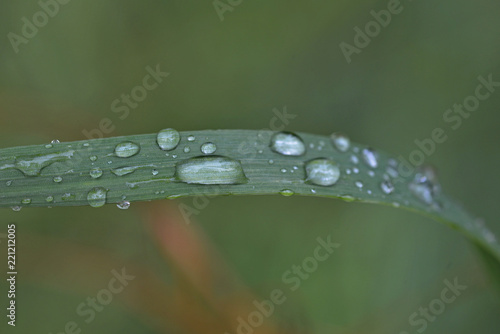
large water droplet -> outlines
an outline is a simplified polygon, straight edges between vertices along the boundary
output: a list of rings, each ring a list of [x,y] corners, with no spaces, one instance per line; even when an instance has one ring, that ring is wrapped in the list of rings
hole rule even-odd
[[[178,131],[174,129],[170,128],[168,128],[160,131],[157,136],[157,143],[162,150],[166,150],[167,151],[175,149],[178,145],[180,141],[180,135]]]
[[[366,148],[362,150],[362,156],[367,165],[372,168],[377,168],[378,164],[378,161],[377,154],[374,149],[370,148]]]
[[[215,144],[211,142],[207,142],[202,145],[201,148],[202,153],[207,154],[212,154],[215,152],[217,148]]]
[[[98,167],[94,167],[96,168],[92,168],[89,173],[92,178],[96,179],[100,178],[103,174],[103,171]]]
[[[54,163],[59,162],[63,162],[72,158],[74,151],[66,151],[68,152],[50,154],[42,155],[37,155],[18,157],[15,162],[14,167],[22,172],[27,176],[36,176],[40,175],[42,169]]]
[[[350,139],[346,136],[342,134],[338,133],[333,133],[331,136],[332,143],[333,143],[337,150],[342,151],[340,152],[345,152],[349,149],[350,145]]]
[[[301,138],[294,134],[285,132],[275,133],[271,139],[271,144],[270,146],[272,150],[283,155],[294,156],[299,156],[304,154],[306,149],[304,143]]]
[[[128,142],[123,142],[119,144],[115,147],[115,152],[116,156],[123,158],[127,158],[135,155],[139,152],[140,148],[139,145],[132,142],[126,141]]]
[[[107,190],[104,188],[100,187],[96,187],[89,191],[87,195],[87,199],[90,206],[95,207],[101,207],[105,205],[106,203],[107,194]]]
[[[339,180],[340,176],[340,170],[338,166],[334,161],[326,159],[317,159],[307,162],[305,167],[306,171],[306,181],[317,185],[326,186],[330,186],[334,184]]]
[[[175,178],[181,182],[199,184],[237,184],[246,183],[247,179],[244,173],[240,162],[226,157],[216,156],[207,157],[203,156],[188,159],[181,162],[176,165]]]

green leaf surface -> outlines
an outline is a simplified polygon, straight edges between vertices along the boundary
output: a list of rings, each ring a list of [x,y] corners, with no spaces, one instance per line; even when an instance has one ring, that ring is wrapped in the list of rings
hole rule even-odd
[[[394,158],[380,150],[371,150],[368,146],[354,143],[346,147],[336,145],[331,137],[302,133],[293,134],[251,130],[209,130],[178,133],[174,130],[167,133],[139,135],[63,143],[8,148],[0,150],[0,206],[4,208],[74,206],[90,205],[98,207],[108,203],[118,204],[122,208],[127,208],[130,202],[177,198],[185,196],[248,195],[274,194],[331,197],[347,200],[383,204],[403,208],[426,215],[463,233],[486,254],[496,271],[500,266],[500,247],[494,236],[480,220],[466,212],[464,208],[443,193],[432,169],[424,168],[409,170],[398,164]]]

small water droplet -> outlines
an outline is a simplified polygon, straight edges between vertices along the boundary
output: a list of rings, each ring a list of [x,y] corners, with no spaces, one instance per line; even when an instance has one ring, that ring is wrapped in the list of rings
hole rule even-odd
[[[437,210],[441,210],[442,204],[435,201],[435,197],[440,191],[440,185],[437,179],[437,175],[436,170],[429,166],[421,166],[415,175],[413,180],[408,185],[409,189],[415,197],[426,204],[431,205],[431,207]]]
[[[281,132],[273,135],[271,139],[271,144],[270,146],[272,150],[280,154],[290,156],[299,156],[304,154],[306,149],[304,143],[301,138],[294,134],[285,132]]]
[[[177,156],[178,155],[174,154],[173,153],[172,158],[176,159],[174,158],[177,158]]]
[[[53,178],[53,180],[55,183],[59,183],[63,181],[62,177],[58,176],[57,176]]]
[[[396,202],[393,202],[392,205],[397,208],[401,207],[400,206],[400,203]]]
[[[284,168],[280,169],[281,173],[285,173],[288,171]]]
[[[8,187],[12,185],[12,180],[8,180],[10,181],[6,181],[6,186]]]
[[[181,182],[197,184],[237,184],[246,183],[247,179],[244,173],[240,162],[236,160],[220,156],[203,156],[188,159],[178,163],[176,166],[175,178]]]
[[[294,195],[294,192],[292,190],[288,189],[283,189],[285,190],[281,190],[280,193],[282,195],[287,197],[290,196]]]
[[[367,192],[370,196],[372,193],[372,191],[371,190],[367,190]]]
[[[194,140],[196,139],[195,136],[191,135],[187,137],[187,140],[190,142],[196,141]]]
[[[396,168],[392,166],[387,166],[386,171],[387,174],[392,178],[398,178],[399,176],[399,174]]]
[[[75,199],[76,196],[70,193],[64,193],[61,198],[62,200],[67,201]]]
[[[97,156],[93,155],[89,157],[90,161],[94,162],[99,158]]]
[[[103,175],[103,171],[98,167],[94,167],[96,168],[92,168],[89,173],[90,175],[93,179],[97,179],[101,177]]]
[[[211,142],[207,142],[202,145],[201,148],[202,153],[207,154],[212,154],[215,152],[217,148],[215,144]]]
[[[31,199],[29,198],[25,198],[20,202],[23,204],[29,204],[31,203]]]
[[[127,201],[123,201],[119,203],[118,202],[117,207],[120,209],[125,210],[129,208],[131,204],[129,204],[131,203]]]
[[[190,149],[187,145],[186,148],[185,146],[183,150],[184,152],[185,153],[189,153],[190,151]]]
[[[395,189],[393,184],[390,181],[386,180],[382,182],[381,182],[380,186],[382,191],[386,194],[391,194],[394,190]]]
[[[23,208],[20,206],[14,206],[10,208],[12,209],[12,210],[16,212],[18,212]]]
[[[159,174],[159,171],[157,169],[153,169],[152,171],[152,175],[155,176]]]
[[[123,142],[119,144],[115,147],[115,155],[121,158],[127,158],[136,155],[140,150],[140,149],[139,145],[129,141],[125,142]]]
[[[351,173],[351,169],[347,168],[346,170],[346,174],[350,175]]]
[[[374,149],[370,148],[366,148],[362,150],[362,156],[365,162],[369,167],[373,168],[377,168],[378,164],[378,161],[377,154]]]
[[[107,197],[107,190],[101,187],[96,187],[89,191],[87,195],[87,199],[90,206],[95,207],[101,207],[105,205]]]
[[[316,190],[312,189],[311,188],[311,193],[316,194]]]
[[[175,149],[178,145],[180,141],[180,135],[178,131],[174,129],[170,128],[169,128],[160,131],[157,135],[157,143],[159,146],[161,150],[169,151]]]
[[[274,160],[271,159],[267,162],[270,164],[274,164]]]
[[[360,181],[356,181],[355,183],[356,187],[361,188],[359,189],[363,188],[363,183]]]
[[[358,174],[359,173],[359,169],[356,167],[353,168],[353,173]]]
[[[375,175],[374,171],[370,170],[366,173],[371,177],[374,177]]]
[[[59,140],[55,139],[51,141],[51,144],[58,144],[61,142]]]
[[[317,185],[326,186],[330,186],[336,183],[340,177],[340,169],[334,161],[322,158],[309,161],[305,166],[306,172],[306,181]]]
[[[350,139],[346,136],[342,134],[338,133],[333,133],[330,137],[336,149],[340,151],[341,152],[345,152],[349,149],[350,145]]]
[[[52,196],[47,196],[45,200],[49,203],[54,201],[54,197]]]
[[[355,155],[351,155],[350,158],[351,162],[355,164],[358,164],[359,162],[359,160],[357,156]]]
[[[53,147],[53,145],[51,144],[47,144],[46,143],[45,148],[49,149]]]
[[[111,172],[117,176],[123,176],[132,173],[140,167],[134,166],[132,167],[123,167],[112,169]]]
[[[83,147],[88,147],[91,145],[88,143],[83,143]]]

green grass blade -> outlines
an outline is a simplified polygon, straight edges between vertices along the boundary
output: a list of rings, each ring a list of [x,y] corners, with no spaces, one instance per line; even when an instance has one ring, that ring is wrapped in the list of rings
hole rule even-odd
[[[0,149],[0,207],[43,207],[91,205],[100,206],[106,203],[117,203],[153,200],[186,196],[241,195],[275,194],[332,197],[346,200],[384,204],[404,208],[429,216],[461,232],[500,264],[500,248],[493,235],[481,222],[469,214],[459,205],[440,191],[431,171],[417,171],[404,175],[394,172],[398,169],[393,158],[382,151],[376,151],[378,166],[365,162],[362,152],[368,146],[352,143],[345,152],[337,148],[329,137],[303,133],[296,133],[305,145],[294,156],[277,153],[280,149],[271,145],[274,132],[249,130],[208,130],[178,133],[172,130],[170,134],[178,134],[180,138],[165,136],[158,138],[158,134],[135,135],[93,140]],[[340,178],[331,186],[333,174],[324,175],[320,182],[306,170],[309,162],[318,159],[329,159],[339,167]],[[416,184],[415,178],[427,176],[427,182]],[[289,146],[281,149],[294,151],[297,147]],[[381,185],[385,180],[386,192]],[[393,187],[392,193],[386,190]]]

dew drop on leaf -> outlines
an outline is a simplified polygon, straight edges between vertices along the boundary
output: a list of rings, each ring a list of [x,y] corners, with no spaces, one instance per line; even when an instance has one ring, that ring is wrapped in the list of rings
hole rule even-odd
[[[271,142],[270,146],[272,150],[280,154],[290,156],[299,156],[304,154],[306,149],[304,143],[301,138],[294,134],[285,132],[275,133],[271,139]]]
[[[175,149],[179,143],[180,139],[180,135],[178,131],[176,130],[171,128],[167,128],[160,131],[157,135],[157,143],[161,150],[163,150],[167,151]]]
[[[339,180],[340,176],[340,170],[338,166],[334,161],[327,159],[322,158],[309,161],[305,166],[306,174],[306,180],[307,182],[322,186],[330,186],[334,184]]]

